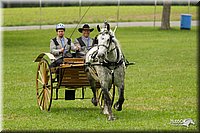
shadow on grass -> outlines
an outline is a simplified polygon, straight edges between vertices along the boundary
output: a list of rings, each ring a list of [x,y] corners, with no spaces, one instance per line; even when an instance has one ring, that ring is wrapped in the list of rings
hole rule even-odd
[[[64,112],[82,112],[80,111],[85,112],[90,111],[88,112],[94,111],[92,112],[96,111],[94,112],[98,111],[101,111],[99,107],[93,107],[95,108],[89,107],[90,108],[80,107],[66,107],[68,108],[60,107],[55,107],[51,108],[50,112],[57,112],[55,113]]]

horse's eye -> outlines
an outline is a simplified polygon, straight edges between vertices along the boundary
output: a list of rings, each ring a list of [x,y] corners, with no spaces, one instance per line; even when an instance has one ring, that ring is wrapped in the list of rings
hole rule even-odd
[[[103,40],[104,40],[103,36],[102,39]]]

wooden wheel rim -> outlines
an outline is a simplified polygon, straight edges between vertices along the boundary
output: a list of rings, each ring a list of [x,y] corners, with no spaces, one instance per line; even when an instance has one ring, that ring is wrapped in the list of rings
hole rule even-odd
[[[43,110],[49,111],[51,106],[52,100],[53,89],[52,88],[52,76],[51,71],[49,67],[49,62],[48,64],[47,60],[43,59],[39,62],[38,66],[36,78],[36,88],[37,102],[40,109]]]

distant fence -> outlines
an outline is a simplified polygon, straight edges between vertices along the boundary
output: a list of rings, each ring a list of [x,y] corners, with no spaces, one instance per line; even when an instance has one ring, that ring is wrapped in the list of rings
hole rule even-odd
[[[158,5],[163,5],[163,0],[1,0],[2,6],[4,8],[21,7],[43,7],[68,6],[80,6],[80,4],[83,6],[94,5],[98,6],[107,5],[117,5],[119,2],[121,6],[122,5],[155,5],[155,3]],[[195,5],[200,1],[196,0],[168,0],[172,2],[172,5],[179,5],[181,6],[186,5]]]
[[[154,22],[154,27],[156,21],[161,21],[162,9],[162,1],[157,0],[145,2],[146,1],[126,0],[101,0],[97,1],[93,0],[59,0],[55,1],[47,0],[37,0],[33,1],[29,0],[18,0],[18,3],[14,0],[3,0],[1,1],[4,7],[3,12],[3,26],[13,26],[36,25],[53,25],[60,22],[67,24],[74,24],[78,23],[79,19],[84,13],[88,6],[93,6],[87,14],[85,18],[81,23],[97,23],[101,22],[106,19],[110,22],[144,22],[149,21]],[[178,5],[184,9],[177,12],[172,11],[171,16],[171,21],[179,21],[180,13],[191,13],[193,9],[193,15],[192,19],[196,20],[197,16],[194,12],[194,6],[191,10],[191,5],[195,5],[198,1],[183,0],[178,2],[174,0],[171,0],[173,6]],[[145,12],[146,8],[145,5],[152,5],[148,7],[148,11]],[[16,9],[7,8],[5,7],[20,7]],[[131,7],[135,5],[144,5],[142,6],[138,6],[133,8]],[[39,7],[37,8],[23,8],[25,7]],[[58,7],[60,8],[45,8],[48,7],[52,7]],[[112,9],[110,11],[110,5],[112,5]],[[125,5],[130,5],[127,9]],[[105,5],[107,7],[101,7]]]

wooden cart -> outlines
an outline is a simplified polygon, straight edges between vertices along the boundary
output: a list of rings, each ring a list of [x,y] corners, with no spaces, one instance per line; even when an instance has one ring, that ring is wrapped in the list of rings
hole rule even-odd
[[[84,93],[86,89],[86,88],[90,87],[90,84],[87,77],[87,73],[85,71],[85,60],[82,58],[64,58],[63,60],[63,64],[57,67],[54,67],[50,68],[50,62],[51,60],[55,60],[55,58],[52,54],[48,53],[41,53],[35,60],[34,62],[38,62],[38,64],[36,76],[36,88],[37,102],[40,109],[43,110],[49,111],[51,107],[52,101],[52,100],[56,100],[60,99],[58,95],[59,94],[58,92],[61,88],[65,89],[65,100],[74,100],[76,99],[75,95],[76,89],[81,89],[82,93],[82,95],[81,99],[84,99]],[[97,92],[96,90],[98,104],[99,104],[103,110],[104,104],[103,92],[100,88],[100,84],[101,83],[97,82]],[[112,101],[113,104],[114,100],[115,92],[115,87],[114,87],[109,91],[110,93],[110,97]]]

